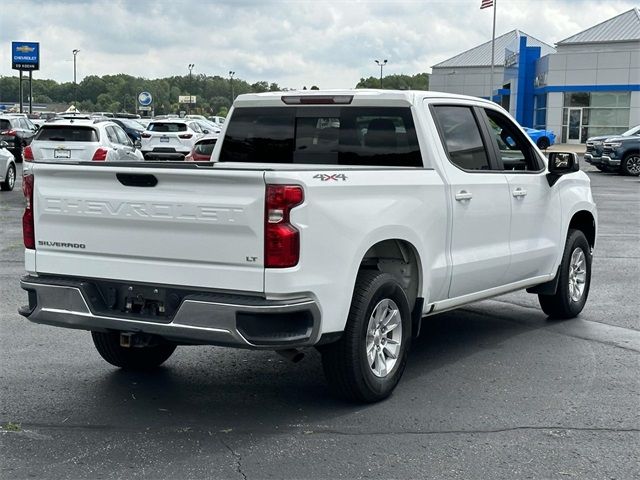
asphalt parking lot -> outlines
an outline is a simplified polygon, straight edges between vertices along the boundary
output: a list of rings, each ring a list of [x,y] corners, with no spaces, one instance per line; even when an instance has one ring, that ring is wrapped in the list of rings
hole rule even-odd
[[[151,374],[124,373],[105,363],[93,348],[89,333],[31,324],[16,313],[26,297],[17,283],[23,272],[21,222],[23,200],[19,182],[13,192],[0,192],[0,462],[2,478],[221,478],[236,479],[285,478],[449,478],[472,479],[557,478],[632,479],[640,476],[640,179],[601,173],[583,164],[590,177],[599,212],[599,232],[594,260],[591,292],[586,308],[578,319],[561,322],[549,321],[538,307],[536,296],[518,292],[430,318],[413,347],[406,372],[394,395],[385,402],[367,406],[346,404],[329,396],[317,352],[311,350],[300,364],[292,364],[273,353],[244,351],[212,347],[180,347],[164,367]]]

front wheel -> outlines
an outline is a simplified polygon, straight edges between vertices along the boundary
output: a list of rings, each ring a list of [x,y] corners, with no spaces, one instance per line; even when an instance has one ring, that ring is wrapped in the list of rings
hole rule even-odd
[[[579,230],[569,230],[561,264],[558,272],[559,276],[557,290],[554,295],[539,295],[539,302],[543,311],[552,318],[566,319],[576,317],[583,309],[587,299],[590,286],[592,257],[589,244],[583,232]]]
[[[622,171],[625,175],[636,176],[640,175],[640,153],[631,153],[624,158],[621,165]]]
[[[16,169],[14,165],[10,164],[7,171],[4,181],[0,182],[0,190],[5,191],[11,191],[14,189],[16,177]]]
[[[546,150],[550,145],[550,140],[546,137],[542,137],[537,140],[537,146],[542,150]]]
[[[331,387],[338,395],[351,401],[372,402],[382,400],[391,394],[401,377],[405,368],[411,336],[411,322],[409,304],[403,288],[392,275],[378,271],[362,270],[357,278],[349,314],[343,335],[339,341],[320,348],[325,375]]]
[[[176,345],[168,342],[160,342],[153,345],[124,347],[120,345],[120,332],[97,332],[91,331],[94,344],[98,352],[104,360],[113,365],[124,369],[135,370],[146,370],[154,368],[162,364],[172,355],[176,348]]]

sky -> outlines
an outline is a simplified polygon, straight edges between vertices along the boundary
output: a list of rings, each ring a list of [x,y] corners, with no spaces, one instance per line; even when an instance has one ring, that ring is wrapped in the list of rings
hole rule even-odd
[[[11,41],[40,42],[41,68],[34,78],[50,78],[61,82],[73,80],[73,49],[79,49],[77,60],[78,82],[85,76],[123,73],[149,78],[188,74],[188,64],[194,64],[193,73],[227,77],[230,70],[239,78],[252,83],[264,80],[288,88],[316,85],[322,88],[352,88],[362,77],[379,76],[380,71],[374,60],[388,59],[383,75],[431,72],[431,66],[491,39],[493,8],[479,10],[481,0],[260,0],[20,0],[12,2],[10,14],[5,7],[0,14],[0,76],[17,75],[11,68]],[[497,0],[496,36],[518,29],[552,45],[561,40],[636,6],[635,1],[617,0],[598,1],[584,0]]]

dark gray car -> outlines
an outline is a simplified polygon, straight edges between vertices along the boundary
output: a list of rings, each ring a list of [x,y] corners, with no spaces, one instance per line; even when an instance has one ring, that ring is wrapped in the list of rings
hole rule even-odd
[[[26,116],[15,114],[0,115],[0,141],[6,141],[9,145],[8,150],[13,154],[15,159],[18,163],[22,162],[22,154],[24,147],[30,144],[38,129],[38,127],[29,120]]]

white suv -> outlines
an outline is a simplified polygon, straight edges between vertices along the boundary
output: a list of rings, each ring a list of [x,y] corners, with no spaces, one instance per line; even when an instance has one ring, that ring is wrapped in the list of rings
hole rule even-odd
[[[122,128],[118,125],[110,121],[79,119],[63,119],[47,122],[40,128],[31,145],[24,149],[24,157],[27,162],[36,160],[40,162],[53,161],[140,161],[144,160],[140,151],[136,149],[134,145]]]
[[[204,133],[197,120],[185,119],[164,119],[151,122],[141,136],[141,150],[146,160],[184,160],[185,156],[189,154],[193,148],[196,142]]]

